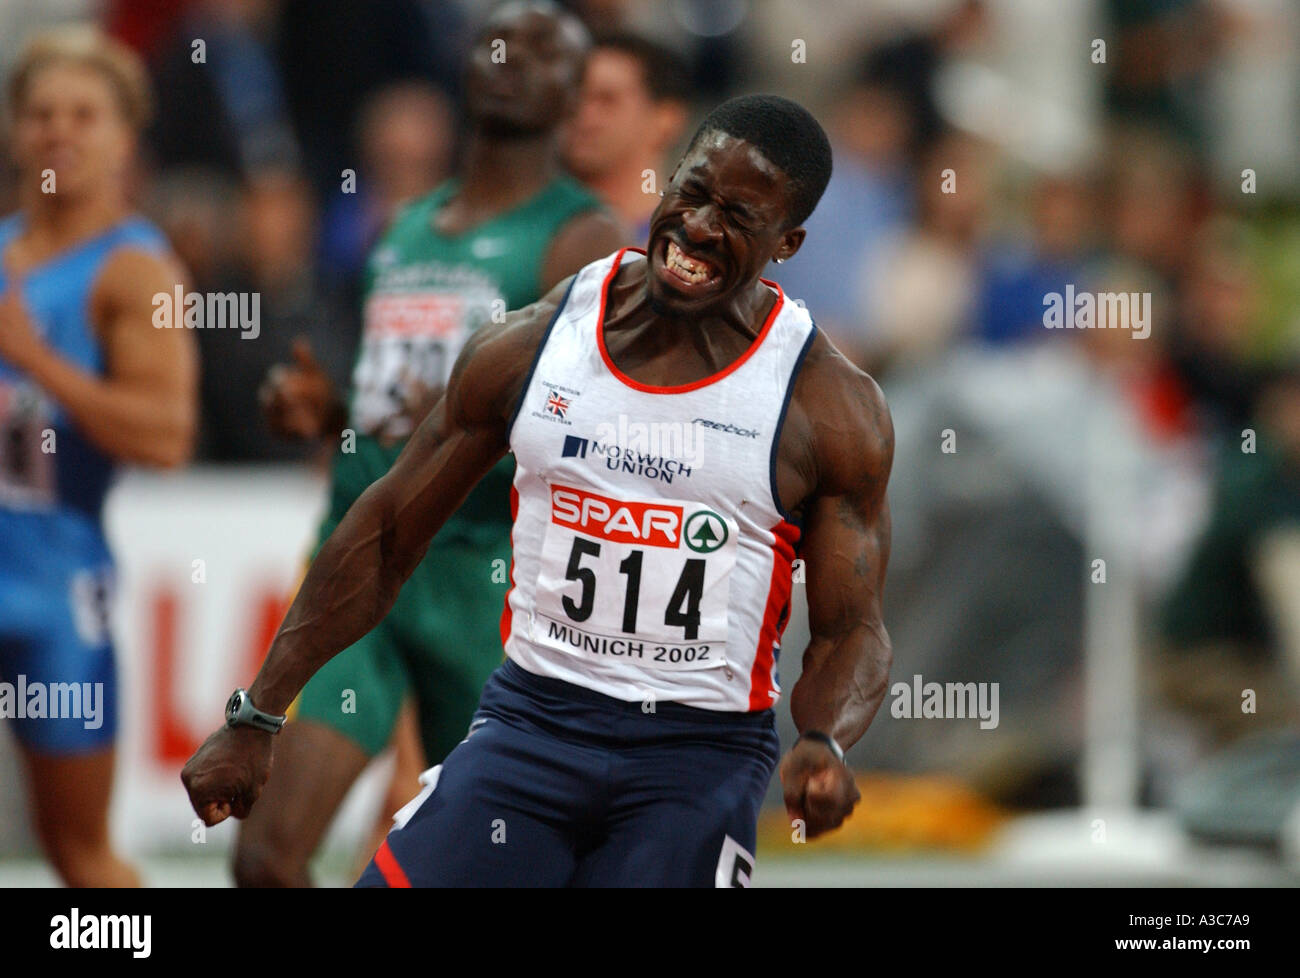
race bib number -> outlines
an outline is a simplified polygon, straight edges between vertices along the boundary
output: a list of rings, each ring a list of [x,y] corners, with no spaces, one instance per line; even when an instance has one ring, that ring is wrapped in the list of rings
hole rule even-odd
[[[69,601],[76,633],[85,645],[92,648],[102,646],[111,640],[111,614],[114,580],[111,568],[81,569],[73,574],[69,582]]]
[[[382,431],[399,437],[409,433],[414,424],[404,415],[421,393],[445,386],[468,333],[465,297],[452,292],[412,292],[374,294],[366,304],[364,337],[354,376],[353,425],[370,435]],[[406,430],[393,430],[394,425]]]
[[[734,521],[696,502],[662,499],[623,500],[555,484],[551,488],[551,516],[544,539],[531,639],[539,644],[584,658],[622,659],[645,667],[672,670],[706,669],[725,666],[730,576],[737,558],[738,528]]]
[[[0,381],[0,502],[23,506],[38,506],[53,505],[55,496],[54,452],[57,448],[48,406],[38,391],[29,385],[17,385]]]

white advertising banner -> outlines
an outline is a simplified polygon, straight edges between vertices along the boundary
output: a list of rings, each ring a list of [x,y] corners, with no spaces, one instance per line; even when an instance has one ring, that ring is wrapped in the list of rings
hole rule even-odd
[[[129,472],[117,483],[106,501],[105,527],[117,564],[114,625],[120,694],[119,757],[112,814],[113,837],[127,854],[192,853],[225,849],[234,835],[230,824],[199,833],[179,777],[180,768],[206,736],[222,724],[224,703],[234,687],[250,684],[299,581],[326,502],[326,480],[302,466],[244,468],[198,468],[175,474]],[[335,828],[335,837],[356,838],[375,813],[380,771],[360,783]],[[9,791],[11,803],[4,806],[5,818],[22,819],[24,810]],[[30,831],[8,832],[9,847],[31,841]],[[21,769],[11,756],[0,767],[12,777]],[[0,751],[13,752],[12,737],[0,737]]]
[[[122,720],[119,730],[120,773],[114,810],[116,835],[130,850],[179,848],[190,843],[192,814],[179,780],[179,769],[207,735],[222,723],[224,703],[231,689],[251,682],[302,572],[325,502],[325,481],[303,468],[194,469],[174,476],[132,472],[117,485],[106,502],[105,527],[118,567],[116,632]]]

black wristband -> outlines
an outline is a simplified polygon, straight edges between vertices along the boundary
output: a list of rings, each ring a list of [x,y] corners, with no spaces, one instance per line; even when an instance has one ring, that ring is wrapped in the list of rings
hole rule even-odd
[[[844,763],[844,753],[842,749],[834,739],[828,735],[818,730],[808,730],[801,732],[799,739],[802,740],[806,739],[820,742],[828,746],[840,762]]]

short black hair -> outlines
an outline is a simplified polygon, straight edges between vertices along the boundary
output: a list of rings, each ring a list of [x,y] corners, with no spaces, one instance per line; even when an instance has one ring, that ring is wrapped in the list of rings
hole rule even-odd
[[[706,116],[692,137],[687,153],[707,134],[720,132],[751,143],[790,179],[788,227],[800,226],[813,211],[824,192],[832,171],[832,151],[826,133],[810,112],[791,100],[768,94],[738,96],[721,104]]]
[[[629,31],[614,31],[596,35],[592,50],[608,49],[622,53],[636,61],[642,71],[643,81],[650,96],[655,102],[670,101],[689,103],[693,93],[689,68],[685,61],[673,50],[646,37]]]

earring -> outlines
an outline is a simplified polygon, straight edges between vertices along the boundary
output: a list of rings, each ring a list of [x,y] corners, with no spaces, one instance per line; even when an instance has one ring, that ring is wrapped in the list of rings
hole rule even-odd
[[[661,198],[665,196],[665,192],[666,191],[662,190],[658,193]]]
[[[786,260],[783,258],[776,258],[774,263],[780,264],[784,262]]]

